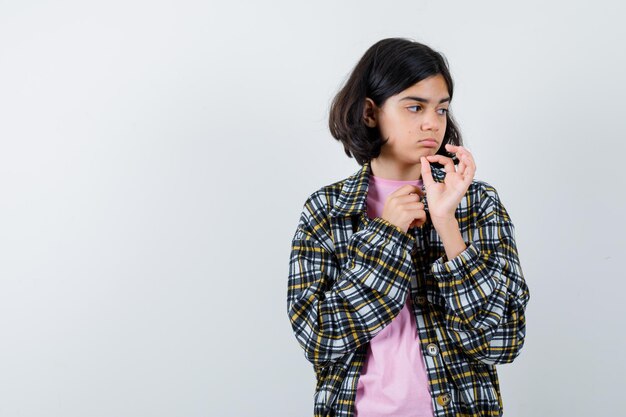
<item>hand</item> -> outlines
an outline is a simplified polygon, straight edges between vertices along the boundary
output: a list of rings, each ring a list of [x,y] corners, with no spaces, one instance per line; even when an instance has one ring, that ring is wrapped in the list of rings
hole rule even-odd
[[[429,212],[433,226],[437,223],[444,223],[451,220],[455,220],[455,212],[473,179],[476,168],[472,154],[465,147],[446,144],[446,150],[457,155],[457,157],[460,161],[456,170],[453,162],[451,158],[440,155],[431,155],[420,158],[421,162],[421,174],[426,190],[426,196],[429,208]],[[437,162],[443,165],[446,173],[446,175],[443,183],[435,182],[432,176],[430,162]]]
[[[424,224],[426,220],[426,213],[424,209],[424,204],[420,201],[423,194],[422,190],[416,186],[407,184],[399,188],[390,194],[386,199],[381,217],[388,221],[407,233],[409,228],[414,227],[418,227]]]

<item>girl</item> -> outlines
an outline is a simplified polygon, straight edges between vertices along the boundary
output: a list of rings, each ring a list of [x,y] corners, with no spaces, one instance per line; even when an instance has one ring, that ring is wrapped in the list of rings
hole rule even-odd
[[[525,340],[525,309],[530,298],[517,253],[513,224],[493,185],[473,178],[476,168],[472,153],[462,146],[461,135],[448,109],[453,95],[453,82],[444,57],[427,46],[410,40],[395,38],[381,40],[367,50],[332,103],[329,122],[332,135],[343,144],[347,156],[354,157],[362,168],[349,177],[316,190],[306,199],[291,245],[287,298],[288,315],[294,334],[317,375],[313,415],[350,417],[413,416],[501,416],[503,408],[495,365],[512,362],[519,354]]]

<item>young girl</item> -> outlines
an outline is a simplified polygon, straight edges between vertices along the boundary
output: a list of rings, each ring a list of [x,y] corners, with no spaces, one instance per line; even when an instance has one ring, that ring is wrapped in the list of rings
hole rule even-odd
[[[291,245],[287,299],[288,315],[294,334],[315,371],[317,381],[314,399],[314,416],[370,417],[393,416],[502,416],[503,407],[495,365],[512,362],[519,354],[525,340],[525,309],[530,298],[517,253],[513,224],[493,185],[473,178],[476,168],[472,153],[462,146],[462,139],[448,108],[453,95],[453,82],[444,57],[429,47],[410,40],[394,38],[381,40],[368,49],[331,105],[330,133],[343,144],[347,156],[355,158],[362,168],[349,177],[314,191],[306,200]]]

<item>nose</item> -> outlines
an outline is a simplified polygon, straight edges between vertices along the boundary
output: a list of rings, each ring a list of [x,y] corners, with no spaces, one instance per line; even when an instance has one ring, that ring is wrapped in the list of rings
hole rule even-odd
[[[437,132],[441,126],[443,122],[442,120],[442,116],[438,114],[435,110],[429,112],[425,112],[421,128],[424,131],[433,130],[431,131]]]

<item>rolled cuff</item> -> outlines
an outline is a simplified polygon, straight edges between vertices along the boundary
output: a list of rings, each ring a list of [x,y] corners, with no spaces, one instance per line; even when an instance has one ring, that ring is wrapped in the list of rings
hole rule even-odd
[[[410,234],[403,231],[400,228],[386,220],[381,217],[376,217],[373,219],[371,219],[370,224],[376,230],[387,236],[390,236],[395,246],[398,246],[406,248],[412,248],[412,247],[416,241],[415,237]]]
[[[454,258],[448,260],[445,254],[436,260],[431,267],[431,271],[435,279],[442,282],[452,280],[462,279],[465,275],[475,273],[480,257],[479,249],[471,242],[465,241],[466,248]]]

